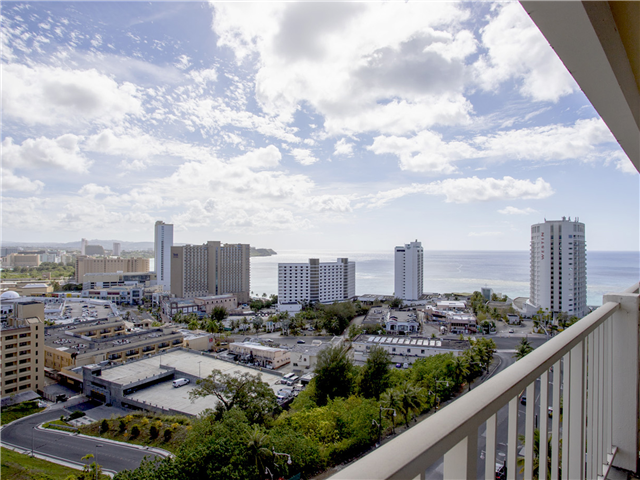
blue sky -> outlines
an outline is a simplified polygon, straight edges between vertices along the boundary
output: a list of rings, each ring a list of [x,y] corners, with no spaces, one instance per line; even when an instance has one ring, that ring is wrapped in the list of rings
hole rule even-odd
[[[277,249],[386,250],[419,238],[427,250],[528,250],[530,224],[574,215],[586,223],[589,250],[638,250],[639,238],[639,176],[582,92],[518,3],[385,2],[350,3],[42,2],[3,2],[2,15],[2,234],[4,241],[71,241],[86,238],[152,241],[155,220],[174,223],[176,243],[241,242]]]

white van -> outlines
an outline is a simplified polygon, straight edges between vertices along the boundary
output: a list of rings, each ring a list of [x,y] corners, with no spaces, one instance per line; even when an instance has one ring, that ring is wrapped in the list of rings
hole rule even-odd
[[[288,380],[295,376],[295,375],[293,372],[285,375],[284,375],[280,381],[281,384],[287,384]]]
[[[190,383],[190,380],[186,378],[180,378],[173,381],[173,387],[176,388],[186,385]]]

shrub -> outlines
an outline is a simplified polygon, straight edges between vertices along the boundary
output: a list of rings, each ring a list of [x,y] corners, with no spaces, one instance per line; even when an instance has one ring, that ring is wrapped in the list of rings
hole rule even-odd
[[[164,432],[164,440],[167,442],[171,439],[172,433],[171,429],[167,428]]]
[[[149,434],[151,439],[154,439],[158,437],[159,433],[158,428],[154,425],[152,425],[149,430]]]
[[[109,431],[110,425],[109,427],[109,422],[105,419],[103,419],[101,423],[100,429],[100,433],[104,434],[105,433]]]
[[[147,425],[149,423],[149,419],[147,417],[143,417],[141,421],[142,425]]]
[[[75,419],[80,418],[86,415],[84,412],[80,411],[73,411],[69,417],[70,421],[71,420]]]
[[[140,433],[140,429],[138,425],[133,425],[133,427],[131,429],[131,437],[134,438],[138,437]]]
[[[124,419],[121,419],[119,423],[119,432],[122,433],[126,430],[126,423]]]
[[[178,428],[179,428],[180,424],[178,423],[173,423],[171,426],[172,429],[174,430]]]

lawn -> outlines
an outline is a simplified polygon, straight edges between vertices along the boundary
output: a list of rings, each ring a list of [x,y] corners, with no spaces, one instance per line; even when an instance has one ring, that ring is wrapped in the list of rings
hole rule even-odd
[[[4,480],[66,480],[70,475],[77,476],[81,471],[35,458],[33,458],[28,455],[20,454],[8,449],[1,448],[1,464],[0,477]]]
[[[19,404],[3,408],[0,413],[0,425],[4,425],[9,423],[20,418],[21,418],[41,411],[45,409],[38,406],[37,402],[33,401],[27,401]]]

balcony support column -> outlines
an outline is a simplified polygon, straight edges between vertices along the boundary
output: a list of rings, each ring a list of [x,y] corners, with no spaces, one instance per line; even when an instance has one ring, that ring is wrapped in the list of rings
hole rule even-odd
[[[603,303],[612,302],[619,302],[620,308],[612,315],[612,403],[611,407],[612,421],[612,445],[619,448],[612,466],[636,472],[638,471],[638,436],[637,421],[640,412],[638,399],[639,393],[638,375],[639,345],[638,337],[639,331],[640,294],[632,293],[604,295]]]
[[[477,429],[473,429],[473,431],[466,437],[444,455],[444,478],[449,479],[473,479],[477,478]]]

